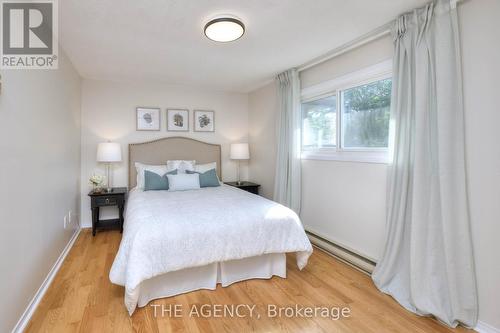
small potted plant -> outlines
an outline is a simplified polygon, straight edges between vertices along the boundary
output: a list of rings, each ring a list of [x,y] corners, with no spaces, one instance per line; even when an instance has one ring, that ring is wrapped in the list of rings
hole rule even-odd
[[[102,192],[102,188],[101,186],[104,182],[105,181],[105,177],[101,175],[99,175],[93,174],[89,179],[90,184],[93,186],[93,191],[94,193],[98,193]]]

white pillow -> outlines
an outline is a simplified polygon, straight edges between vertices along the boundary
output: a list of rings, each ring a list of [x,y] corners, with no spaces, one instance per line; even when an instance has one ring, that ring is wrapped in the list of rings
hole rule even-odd
[[[183,191],[187,190],[200,189],[199,174],[185,174],[169,175],[167,174],[169,185],[169,191]]]
[[[180,173],[186,173],[186,170],[193,171],[194,171],[194,166],[196,162],[195,160],[168,160],[166,166],[167,164],[167,170],[170,171],[177,169],[179,174]]]
[[[215,162],[211,162],[213,163],[199,164],[195,165],[194,170],[194,171],[202,173],[206,172],[210,170],[215,169],[217,170],[217,163]]]
[[[144,171],[147,170],[162,176],[168,171],[166,165],[149,165],[136,162],[135,165],[137,173],[137,177],[136,180],[137,184],[137,188],[143,190],[144,188]]]

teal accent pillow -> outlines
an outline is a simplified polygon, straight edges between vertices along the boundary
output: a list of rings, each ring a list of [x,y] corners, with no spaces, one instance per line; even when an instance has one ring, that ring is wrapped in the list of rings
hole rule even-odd
[[[165,175],[161,176],[153,172],[146,170],[144,172],[144,191],[159,190],[168,190],[169,186],[168,179],[166,175],[176,175],[177,173],[177,169],[174,170],[166,173]]]
[[[200,183],[200,187],[215,187],[220,186],[220,183],[216,173],[216,169],[212,169],[202,173],[194,171],[186,170],[186,173],[191,174],[199,174]]]

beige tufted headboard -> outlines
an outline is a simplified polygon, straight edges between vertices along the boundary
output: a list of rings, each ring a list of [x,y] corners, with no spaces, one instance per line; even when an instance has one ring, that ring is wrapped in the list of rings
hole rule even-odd
[[[217,144],[212,144],[199,141],[194,139],[183,137],[167,137],[152,141],[140,143],[129,144],[129,161],[128,165],[129,169],[129,189],[136,187],[136,178],[137,174],[135,166],[135,162],[157,165],[160,164],[166,164],[167,160],[196,160],[197,164],[217,162],[217,173],[220,179],[222,179],[221,172],[221,146]]]

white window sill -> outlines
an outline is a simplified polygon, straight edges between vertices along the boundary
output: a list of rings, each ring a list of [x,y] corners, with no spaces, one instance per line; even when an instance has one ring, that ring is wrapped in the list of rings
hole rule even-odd
[[[306,160],[318,160],[333,161],[354,162],[367,163],[388,164],[389,160],[387,151],[320,151],[303,151],[301,154],[301,159]]]

